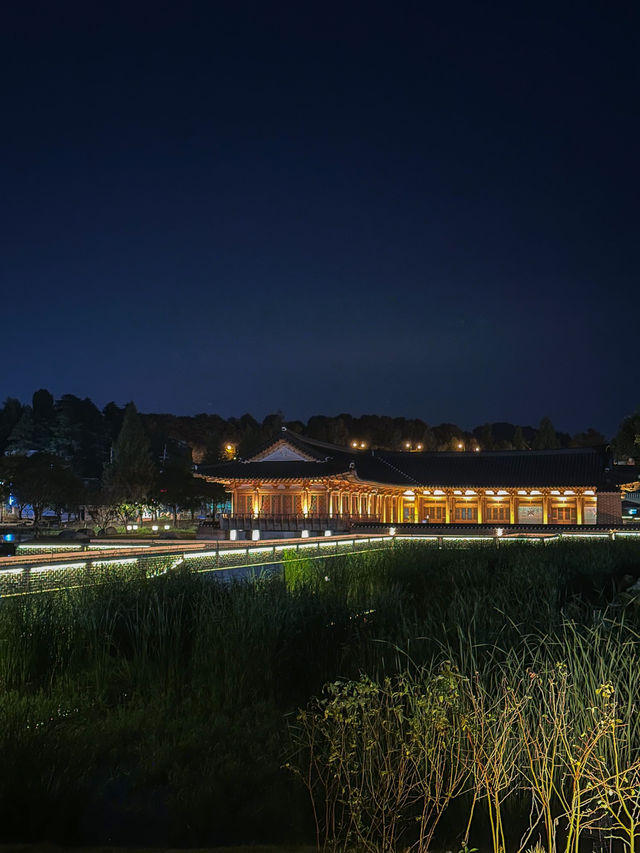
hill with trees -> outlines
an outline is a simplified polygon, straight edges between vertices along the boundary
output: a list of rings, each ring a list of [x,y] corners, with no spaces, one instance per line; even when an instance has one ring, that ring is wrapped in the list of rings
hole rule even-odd
[[[216,414],[177,415],[166,413],[139,414],[133,402],[123,407],[111,401],[101,411],[91,400],[64,393],[57,401],[47,389],[36,390],[29,405],[9,397],[0,408],[0,477],[3,493],[10,489],[20,505],[31,505],[38,514],[45,506],[59,511],[82,504],[94,507],[97,513],[110,506],[110,516],[125,522],[138,515],[142,506],[165,506],[177,517],[178,510],[195,510],[204,502],[222,498],[221,490],[194,476],[194,465],[211,464],[228,458],[245,458],[281,434],[282,427],[314,439],[344,446],[417,451],[475,451],[545,449],[604,445],[607,438],[591,427],[572,435],[556,431],[549,416],[542,417],[537,427],[502,422],[481,424],[468,431],[451,422],[431,425],[422,420],[367,414],[359,416],[343,413],[336,416],[314,415],[306,421],[286,421],[282,412],[270,414],[260,421],[248,413],[226,419]],[[640,458],[640,409],[623,421],[611,444],[619,459]]]

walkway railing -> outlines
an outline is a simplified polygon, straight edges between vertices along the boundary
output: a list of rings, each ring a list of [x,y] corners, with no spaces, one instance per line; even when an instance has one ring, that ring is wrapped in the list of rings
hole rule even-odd
[[[429,547],[460,547],[464,540],[468,545],[482,542],[499,547],[513,541],[536,541],[543,544],[559,539],[622,538],[635,538],[640,546],[640,525],[629,528],[547,527],[534,529],[526,525],[503,529],[501,534],[490,527],[465,525],[436,529],[426,525],[397,526],[393,536],[385,524],[385,530],[377,533],[355,533],[340,536],[269,540],[250,542],[174,542],[170,544],[122,545],[115,547],[108,543],[90,546],[92,550],[68,550],[69,543],[56,553],[32,553],[0,558],[0,597],[23,595],[99,584],[115,577],[125,579],[158,576],[184,565],[197,572],[212,572],[273,566],[281,564],[287,554],[302,559],[324,559],[350,553],[373,551],[389,548],[397,541],[420,542]]]
[[[357,523],[376,523],[380,521],[379,515],[355,514],[337,514],[330,517],[328,514],[310,513],[308,515],[298,514],[236,514],[222,517],[219,522],[207,521],[201,523],[201,528],[220,528],[224,530],[236,529],[241,530],[255,530],[294,531],[307,529],[312,530],[347,530]]]
[[[123,548],[96,553],[78,550],[54,554],[50,553],[31,554],[0,558],[0,597],[23,595],[98,584],[114,577],[124,578],[151,577],[160,575],[184,565],[197,572],[209,572],[281,565],[285,554],[299,555],[300,559],[337,556],[346,553],[379,550],[393,545],[393,536],[379,535],[357,535],[288,540],[284,539],[261,544],[222,542],[174,543],[170,545]]]

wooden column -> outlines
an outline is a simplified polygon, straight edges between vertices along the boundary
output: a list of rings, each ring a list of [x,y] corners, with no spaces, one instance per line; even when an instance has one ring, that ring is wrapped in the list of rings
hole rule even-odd
[[[543,524],[547,525],[549,522],[549,505],[550,499],[549,495],[543,495],[542,504],[543,502]]]
[[[515,495],[511,494],[509,497],[510,517],[510,524],[516,524],[516,503],[517,499]]]
[[[576,496],[575,500],[576,504],[576,521],[577,525],[583,525],[583,514],[584,498],[581,496]]]
[[[253,501],[253,515],[256,516],[259,514],[260,509],[260,505],[259,488],[256,486],[254,490]]]
[[[329,519],[333,517],[333,492],[330,490],[328,490],[328,503],[327,505]]]
[[[447,524],[451,523],[452,519],[452,503],[453,499],[451,495],[446,495],[445,500],[445,523]]]
[[[484,521],[484,498],[480,495],[478,495],[477,506],[477,520],[478,524],[482,524]]]

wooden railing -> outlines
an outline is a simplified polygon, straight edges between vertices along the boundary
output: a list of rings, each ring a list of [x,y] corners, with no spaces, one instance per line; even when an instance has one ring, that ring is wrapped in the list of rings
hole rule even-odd
[[[348,530],[355,524],[378,523],[380,519],[379,515],[338,514],[330,517],[326,514],[311,513],[306,516],[302,514],[278,515],[271,514],[265,515],[236,514],[222,517],[215,521],[204,521],[200,527],[219,528],[225,530],[233,529],[246,530],[252,529],[281,531],[310,530]]]

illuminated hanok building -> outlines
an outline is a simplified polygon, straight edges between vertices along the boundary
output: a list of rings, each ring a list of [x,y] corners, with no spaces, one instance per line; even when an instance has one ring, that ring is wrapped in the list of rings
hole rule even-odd
[[[276,531],[311,529],[341,530],[364,524],[494,525],[599,525],[616,526],[621,524],[621,485],[636,476],[634,469],[613,465],[609,452],[599,448],[535,451],[460,452],[397,452],[339,447],[304,437],[283,428],[282,436],[250,458],[201,469],[201,475],[226,487],[231,497],[231,516],[224,520],[225,526],[240,529],[258,528]]]

